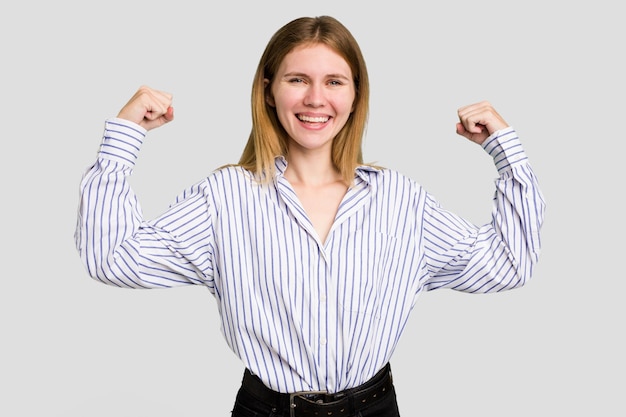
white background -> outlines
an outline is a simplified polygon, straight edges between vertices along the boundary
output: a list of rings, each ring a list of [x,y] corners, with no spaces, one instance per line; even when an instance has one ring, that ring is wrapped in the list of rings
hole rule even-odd
[[[150,133],[132,180],[147,217],[156,216],[184,189],[224,163],[236,162],[250,130],[249,97],[253,73],[267,41],[278,28],[295,17],[328,14],[339,18],[358,38],[369,66],[372,91],[371,117],[365,145],[365,160],[398,169],[419,181],[448,208],[479,224],[488,221],[495,168],[482,150],[454,134],[457,107],[486,98],[519,132],[548,202],[541,259],[531,284],[506,294],[480,296],[441,291],[422,295],[392,362],[402,416],[624,416],[624,317],[624,219],[625,31],[619,2],[600,0],[591,2],[454,0],[433,2],[377,1],[256,2],[126,1],[41,1],[11,2],[0,13],[1,65],[0,70],[2,269],[0,296],[0,415],[10,417],[228,416],[244,367],[227,348],[220,333],[215,303],[208,290],[198,287],[167,290],[137,291],[108,287],[88,278],[75,250],[73,240],[80,177],[95,158],[105,118],[114,116],[142,83],[175,94],[176,122]]]

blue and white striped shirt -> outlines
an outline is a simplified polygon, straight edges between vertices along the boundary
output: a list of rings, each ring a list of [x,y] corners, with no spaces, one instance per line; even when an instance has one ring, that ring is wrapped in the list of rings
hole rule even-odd
[[[540,231],[545,206],[541,191],[514,129],[508,128],[495,133],[482,146],[493,157],[498,171],[492,223],[478,227],[443,209],[419,184],[395,171],[362,166],[356,170],[355,181],[341,203],[326,242],[321,242],[289,182],[282,176],[287,164],[283,158],[276,158],[276,176],[269,185],[256,182],[250,172],[238,167],[221,168],[183,192],[165,213],[152,221],[144,220],[128,181],[146,133],[142,127],[117,118],[107,120],[98,160],[83,176],[76,237],[78,250],[90,276],[106,284],[130,288],[158,288],[197,284],[206,286],[214,295],[220,312],[223,336],[236,355],[272,389],[283,392],[322,390],[334,392],[359,385],[374,375],[391,357],[420,292],[444,287],[471,293],[495,292],[520,287],[529,280],[540,251]]]

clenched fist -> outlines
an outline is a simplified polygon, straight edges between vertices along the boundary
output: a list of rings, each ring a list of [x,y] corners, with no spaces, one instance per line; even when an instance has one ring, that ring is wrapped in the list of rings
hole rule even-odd
[[[156,90],[146,86],[142,86],[138,90],[120,111],[117,117],[123,119],[131,121],[138,124],[147,130],[151,130],[171,121],[174,119],[174,110],[172,106],[172,95],[168,93]]]
[[[488,101],[481,102],[461,107],[458,111],[459,122],[456,125],[456,132],[470,140],[480,145],[488,137],[496,131],[508,127],[508,125],[500,115],[496,111]]]

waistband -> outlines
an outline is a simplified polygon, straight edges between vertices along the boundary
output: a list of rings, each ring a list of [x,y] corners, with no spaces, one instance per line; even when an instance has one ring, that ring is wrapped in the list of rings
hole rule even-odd
[[[389,362],[373,377],[362,385],[332,394],[321,391],[310,391],[291,393],[280,393],[265,386],[261,380],[246,368],[241,387],[260,401],[282,410],[290,409],[290,417],[322,416],[348,416],[359,410],[370,406],[383,398],[393,390],[393,382]]]

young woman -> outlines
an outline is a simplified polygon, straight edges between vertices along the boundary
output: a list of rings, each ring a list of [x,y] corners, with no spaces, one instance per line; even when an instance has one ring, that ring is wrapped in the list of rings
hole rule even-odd
[[[500,177],[496,184],[492,222],[478,227],[444,209],[417,183],[394,170],[363,164],[361,146],[368,113],[369,87],[366,66],[357,42],[346,28],[332,17],[298,18],[277,31],[261,57],[252,88],[253,128],[239,163],[219,168],[185,191],[165,213],[152,221],[143,220],[128,179],[147,131],[174,120],[171,94],[143,86],[118,113],[118,117],[107,120],[97,161],[83,177],[76,243],[89,275],[103,283],[130,288],[158,288],[185,285],[207,285],[218,303],[225,340],[246,367],[232,416],[399,416],[389,363],[419,293],[440,288],[476,293],[496,292],[520,287],[530,279],[540,251],[539,233],[543,220],[544,200],[515,130],[486,102],[469,105],[458,110],[457,133],[480,145],[492,156]]]

